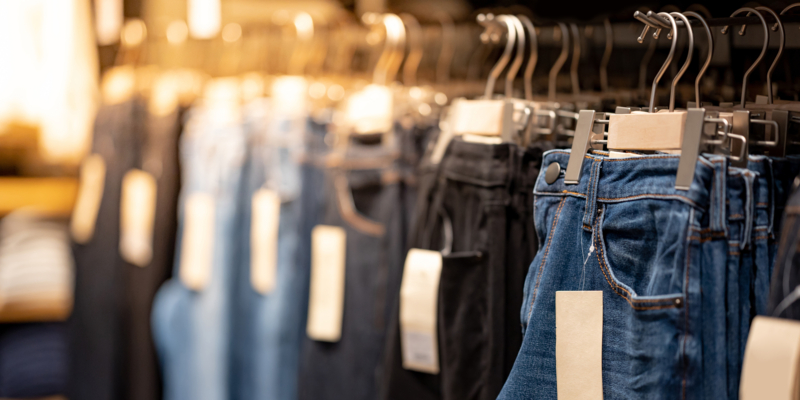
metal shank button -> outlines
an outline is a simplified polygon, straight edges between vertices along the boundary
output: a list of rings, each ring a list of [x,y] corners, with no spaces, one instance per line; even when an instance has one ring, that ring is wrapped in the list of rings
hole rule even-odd
[[[545,175],[545,180],[547,184],[552,184],[560,177],[561,168],[558,162],[552,162],[547,168]]]

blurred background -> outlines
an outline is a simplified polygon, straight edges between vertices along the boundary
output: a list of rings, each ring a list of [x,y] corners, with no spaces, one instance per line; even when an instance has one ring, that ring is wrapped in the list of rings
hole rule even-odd
[[[737,102],[745,88],[754,96],[764,93],[779,37],[770,35],[768,55],[742,87],[743,74],[759,58],[764,38],[752,16],[746,34],[722,34],[719,29],[736,8],[756,3],[619,0],[606,2],[477,0],[0,0],[0,265],[0,398],[149,399],[295,398],[306,330],[312,229],[327,205],[324,198],[297,213],[297,249],[290,255],[299,271],[290,283],[272,275],[286,251],[276,233],[267,256],[265,278],[251,271],[251,191],[275,185],[283,225],[285,205],[335,184],[298,166],[312,165],[320,171],[340,166],[345,156],[316,160],[317,151],[328,152],[342,144],[341,131],[360,132],[359,144],[386,143],[374,136],[394,128],[409,130],[405,168],[414,171],[453,99],[481,97],[505,42],[488,40],[478,16],[507,14],[526,15],[536,27],[538,64],[529,81],[534,96],[616,93],[573,104],[572,111],[592,103],[605,110],[618,105],[647,105],[652,80],[668,55],[669,39],[637,41],[644,25],[632,17],[635,11],[695,9],[711,21],[716,44],[710,66],[699,85],[703,100],[714,104]],[[788,13],[784,20],[786,47],[771,76],[777,98],[798,100],[799,18]],[[254,157],[248,152],[264,144],[249,131],[268,132],[269,148],[288,149],[294,167]],[[679,107],[694,99],[694,81],[702,64],[692,63],[676,94]],[[282,348],[294,348],[294,353],[271,364],[289,372],[288,378],[250,360]],[[283,286],[282,303],[259,305],[244,292],[265,295]],[[352,195],[351,224],[362,227],[354,210],[371,208],[372,196]],[[695,61],[708,54],[706,37],[695,27]],[[192,191],[214,192],[214,205],[189,200]],[[571,48],[564,47],[558,22],[570,24]],[[259,335],[280,337],[269,350],[260,349]],[[658,92],[659,105],[668,103],[667,77]],[[522,98],[524,77],[520,73],[511,92]],[[392,203],[399,206],[413,203],[411,191]],[[791,2],[761,3],[779,12]],[[571,56],[559,69],[552,68],[566,50]],[[400,22],[404,40],[398,40],[391,21]],[[385,279],[399,291],[399,274]],[[203,373],[183,375],[181,369],[208,369]],[[258,381],[287,393],[259,389]],[[225,385],[205,380],[203,375],[224,379]],[[196,348],[226,348],[209,355]],[[666,76],[675,76],[679,64],[674,62]],[[232,164],[245,169],[235,180]],[[217,209],[217,220],[201,217]],[[223,325],[224,333],[203,335]],[[491,94],[504,91],[500,80]],[[399,178],[384,174],[381,183]],[[394,100],[384,104],[387,89]]]

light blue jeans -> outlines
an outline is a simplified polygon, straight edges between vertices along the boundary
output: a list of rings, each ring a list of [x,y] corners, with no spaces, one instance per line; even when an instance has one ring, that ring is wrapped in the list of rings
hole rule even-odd
[[[308,269],[297,262],[300,241],[301,193],[302,176],[299,160],[306,123],[305,118],[291,119],[276,115],[269,116],[269,103],[265,100],[247,104],[245,126],[248,137],[248,158],[245,170],[245,182],[239,204],[241,216],[238,250],[240,256],[235,266],[235,289],[233,293],[233,329],[231,379],[231,400],[293,400],[297,398],[298,363],[301,344],[305,333]],[[276,191],[281,199],[278,244],[276,284],[270,293],[261,294],[253,288],[250,276],[251,246],[250,240],[252,197],[255,192],[263,188]]]
[[[152,319],[154,339],[162,366],[165,400],[226,400],[229,395],[230,297],[233,286],[233,273],[238,251],[239,231],[237,214],[238,198],[241,188],[246,145],[244,132],[240,124],[222,122],[211,119],[206,109],[195,108],[190,116],[180,144],[183,184],[180,197],[179,222],[174,278],[161,287],[154,300]],[[191,290],[178,279],[181,256],[180,252],[185,218],[185,204],[187,197],[195,193],[210,193],[215,199],[215,224],[211,279],[205,288],[198,291]]]

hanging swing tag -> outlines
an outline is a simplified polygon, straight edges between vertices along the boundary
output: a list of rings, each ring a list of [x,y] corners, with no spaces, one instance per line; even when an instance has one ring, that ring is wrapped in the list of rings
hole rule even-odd
[[[153,243],[153,232],[155,219],[156,197],[156,180],[151,174],[141,170],[134,169],[126,173],[122,181],[122,187],[120,211],[121,218],[120,223],[120,239],[119,248],[122,258],[126,261],[140,267],[146,267],[152,259]]]
[[[603,291],[557,291],[555,295],[555,357],[558,399],[603,400],[602,363],[603,321]]]
[[[740,399],[745,400],[765,399],[784,400],[797,399],[800,394],[798,387],[800,380],[800,322],[789,320],[760,316],[756,316],[752,323],[745,352],[740,385]]]
[[[250,272],[251,286],[259,293],[263,295],[272,291],[275,286],[277,274],[278,248],[278,237],[280,214],[280,198],[274,190],[261,189],[252,195],[252,210],[250,244],[251,259]]]
[[[400,294],[400,325],[403,365],[405,369],[434,374],[439,374],[439,365],[437,331],[437,304],[439,283],[442,267],[442,257],[440,252],[428,250],[412,249],[408,252],[404,268]]]
[[[194,193],[188,196],[184,206],[184,221],[180,260],[180,270],[179,275],[184,285],[193,290],[198,291],[206,287],[211,280],[214,251],[215,211],[214,198],[211,194],[203,193]]]
[[[80,173],[80,180],[77,199],[73,212],[70,224],[70,228],[73,239],[80,244],[86,244],[92,239],[94,232],[97,218],[101,204],[104,189],[106,170],[106,165],[102,157],[96,153],[87,157],[81,166]]]
[[[343,228],[335,226],[317,225],[312,232],[312,259],[308,317],[306,330],[308,337],[314,340],[329,342],[337,342],[341,339],[345,289],[346,233]]]

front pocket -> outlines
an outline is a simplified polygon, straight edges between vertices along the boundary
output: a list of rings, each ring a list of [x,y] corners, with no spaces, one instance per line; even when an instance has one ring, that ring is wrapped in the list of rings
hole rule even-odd
[[[605,204],[599,207],[593,231],[593,241],[600,266],[605,277],[614,292],[623,297],[635,308],[640,309],[680,305],[685,277],[687,261],[686,252],[687,247],[686,238],[689,227],[690,207],[682,202],[671,200],[644,199],[629,202]]]

